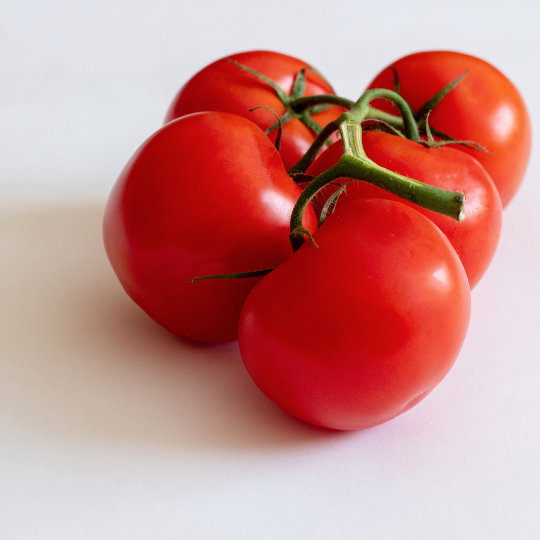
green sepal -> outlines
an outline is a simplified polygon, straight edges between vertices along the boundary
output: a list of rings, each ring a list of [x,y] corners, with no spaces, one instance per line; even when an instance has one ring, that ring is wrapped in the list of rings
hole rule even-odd
[[[390,65],[389,69],[393,72],[394,86],[394,91],[398,94],[400,94],[400,83],[399,76],[395,67]]]
[[[335,93],[334,89],[330,83],[317,69],[312,67],[313,66],[308,66],[303,70],[308,70],[310,71],[316,75],[328,85],[331,91],[335,94]]]
[[[464,73],[454,80],[447,85],[421,106],[421,108],[415,113],[415,117],[418,121],[425,117],[428,112],[432,111],[437,104],[460,83],[467,74],[468,70],[467,69]]]
[[[304,112],[298,118],[310,129],[317,135],[322,131],[322,128],[308,113]]]
[[[202,280],[213,279],[242,279],[254,277],[259,277],[264,276],[268,274],[277,267],[270,268],[261,270],[245,272],[226,274],[213,275],[197,277],[193,279],[187,281],[187,283],[194,283]]]
[[[459,140],[452,137],[442,132],[431,126],[430,128],[433,135],[444,140],[437,142],[438,146],[442,146],[450,144],[459,144],[470,149],[483,152],[489,155],[491,155],[490,151],[478,143],[474,141],[466,140]]]
[[[346,191],[346,187],[349,183],[353,181],[352,178],[343,184],[338,184],[340,187],[331,195],[329,197],[325,203],[321,212],[318,223],[318,228],[324,223],[328,215],[330,215],[335,211],[338,200],[341,194],[342,194]],[[333,184],[333,182],[330,183]]]
[[[310,129],[317,135],[321,134],[322,126],[315,121],[306,111],[300,115],[300,120]],[[327,138],[324,144],[329,147],[332,143],[331,138]]]
[[[281,129],[283,125],[296,117],[318,136],[322,128],[316,121],[311,118],[311,114],[315,114],[330,107],[327,104],[315,106],[308,111],[306,110],[298,114],[293,112],[290,108],[290,101],[304,97],[306,82],[305,71],[308,70],[312,71],[332,88],[331,86],[318,71],[310,67],[303,68],[298,72],[294,81],[290,96],[273,80],[257,71],[242,64],[230,58],[225,59],[240,68],[257,77],[261,80],[272,86],[276,92],[283,105],[289,110],[272,125],[264,131],[267,134],[279,127]],[[328,140],[324,143],[329,146],[332,142]],[[280,142],[282,137],[278,135]],[[276,138],[276,148],[278,142]]]
[[[264,106],[261,105],[248,110],[252,112],[260,108],[266,109],[275,115],[277,119],[276,123],[279,129],[278,130],[278,134],[276,138],[275,145],[276,151],[280,152],[281,141],[282,137],[282,122],[280,118],[275,111],[268,107]]]
[[[404,134],[398,129],[382,119],[376,118],[367,117],[364,122],[368,121],[377,123],[376,124],[384,126],[387,129],[378,129],[378,125],[368,125],[366,126],[362,125],[362,130],[365,131],[373,130],[374,131],[381,131],[393,134],[402,138],[406,138]]]
[[[265,134],[269,135],[268,134],[281,125],[282,126],[287,123],[293,119],[293,117],[288,111],[271,126],[265,130]]]
[[[290,99],[293,100],[304,96],[305,92],[306,85],[305,68],[300,70],[297,74],[295,79],[293,85],[290,95]]]
[[[289,236],[292,238],[293,237],[301,237],[303,241],[304,234],[305,235],[306,235],[314,247],[318,248],[319,247],[317,243],[315,241],[310,231],[308,230],[304,227],[300,225],[295,228],[291,231]]]
[[[257,77],[271,86],[276,92],[283,105],[287,107],[290,101],[290,99],[282,88],[274,81],[268,77],[255,70],[244,65],[230,58],[226,58],[226,60]]]
[[[482,151],[491,156],[490,152],[478,143],[468,140],[458,140],[439,132],[430,126],[428,120],[431,111],[425,115],[424,127],[428,140],[429,141],[418,141],[422,144],[431,148],[437,148],[451,144],[458,144],[477,151]],[[437,136],[446,139],[442,141],[436,141],[433,136],[433,132]]]
[[[431,110],[426,113],[425,118],[425,129],[428,141],[428,143],[429,147],[433,147],[436,145],[436,141],[433,137],[429,124],[429,116],[431,112]]]

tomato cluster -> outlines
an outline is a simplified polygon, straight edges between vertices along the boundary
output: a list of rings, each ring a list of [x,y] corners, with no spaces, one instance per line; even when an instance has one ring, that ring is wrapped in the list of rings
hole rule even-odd
[[[204,68],[183,86],[169,108],[165,125],[143,143],[121,173],[107,203],[104,220],[104,243],[110,261],[125,291],[150,317],[175,334],[205,343],[238,340],[242,359],[255,384],[274,402],[292,415],[317,425],[342,430],[364,429],[391,419],[417,404],[441,381],[456,360],[466,334],[470,315],[470,292],[487,269],[498,243],[503,207],[515,193],[524,173],[530,149],[530,125],[525,107],[515,87],[493,66],[476,58],[453,52],[428,52],[403,58],[379,74],[356,103],[336,95],[323,75],[303,61],[279,53],[254,51],[223,58]]]

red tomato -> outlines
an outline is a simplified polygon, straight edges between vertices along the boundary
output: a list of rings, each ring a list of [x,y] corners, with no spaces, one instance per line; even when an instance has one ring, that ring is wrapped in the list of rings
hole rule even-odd
[[[363,429],[385,422],[404,412],[419,402],[441,381],[456,360],[466,334],[470,312],[470,291],[462,265],[448,241],[434,224],[416,211],[400,203],[374,199],[353,202],[338,209],[314,235],[318,248],[307,242],[286,262],[260,281],[247,299],[240,318],[239,342],[242,358],[251,377],[267,397],[292,415],[317,425],[342,430]]]
[[[362,133],[362,143],[367,156],[376,163],[400,174],[443,189],[462,192],[466,194],[465,211],[466,218],[461,224],[449,217],[421,208],[371,184],[359,181],[350,182],[338,200],[338,206],[357,199],[374,197],[400,201],[414,208],[426,216],[437,225],[450,241],[458,254],[466,271],[471,289],[475,286],[489,266],[495,252],[501,231],[502,217],[501,203],[495,186],[482,166],[473,158],[448,146],[430,149],[409,140],[385,133],[374,131],[367,131]],[[335,164],[343,153],[341,141],[333,145],[316,159],[307,172],[311,174],[318,175]],[[316,196],[315,204],[319,214],[326,198],[338,188],[329,185],[321,194]]]
[[[528,113],[524,101],[516,88],[503,74],[490,64],[478,58],[460,53],[448,51],[432,51],[413,54],[400,59],[392,64],[399,76],[401,94],[415,110],[419,110],[422,105],[448,84],[468,70],[468,75],[433,109],[428,122],[438,130],[457,139],[474,141],[485,147],[491,155],[458,145],[454,147],[473,156],[484,166],[498,189],[503,206],[507,205],[518,189],[525,174],[531,148],[531,127]],[[394,88],[394,76],[390,68],[385,68],[370,84],[368,88]],[[396,107],[388,101],[376,100],[372,105],[390,112],[398,113]]]
[[[130,297],[157,322],[172,332],[198,341],[215,342],[235,340],[240,312],[245,299],[259,278],[229,280],[216,279],[187,283],[190,279],[202,276],[260,270],[278,265],[292,254],[288,236],[291,211],[302,190],[287,175],[277,152],[268,137],[252,122],[229,113],[207,112],[184,117],[166,125],[147,140],[137,151],[120,175],[108,200],[104,221],[104,240],[109,259],[121,283]],[[312,231],[317,226],[313,212],[307,213],[304,226]]]
[[[233,113],[249,119],[265,130],[276,122],[276,117],[269,111],[260,108],[252,112],[248,110],[258,106],[270,107],[280,117],[287,111],[271,86],[223,58],[209,65],[192,77],[180,90],[174,99],[166,116],[166,122],[190,113],[204,111],[220,111]],[[252,51],[231,55],[230,58],[265,75],[274,81],[289,95],[297,73],[309,64],[296,58],[269,51]],[[281,145],[281,157],[286,168],[292,167],[304,154],[315,139],[315,134],[296,118],[284,124]],[[332,88],[312,71],[306,71],[306,96],[321,94],[333,94]],[[338,117],[344,109],[337,107],[333,107],[312,117],[322,126]],[[271,140],[275,141],[277,129],[270,133]]]

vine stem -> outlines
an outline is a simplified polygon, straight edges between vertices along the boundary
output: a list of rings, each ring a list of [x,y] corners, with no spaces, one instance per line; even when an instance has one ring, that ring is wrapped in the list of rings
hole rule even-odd
[[[427,209],[450,217],[460,222],[465,219],[464,211],[465,195],[461,193],[440,189],[390,171],[378,165],[366,157],[344,154],[336,164],[316,178],[304,189],[293,210],[291,217],[290,230],[292,231],[302,224],[302,217],[307,206],[320,189],[339,178],[351,178],[364,181],[388,191],[410,202]],[[294,252],[298,249],[304,241],[302,237],[295,235],[290,239]],[[348,129],[353,127],[348,125]]]
[[[349,111],[343,113],[335,120],[329,123],[324,127],[308,150],[300,160],[292,167],[288,171],[289,175],[304,173],[323,147],[327,139],[335,132],[339,129],[342,123],[349,120],[353,120],[360,124],[367,118],[372,117],[382,118],[388,116],[384,113],[380,114],[374,113],[375,110],[369,106],[369,103],[376,98],[381,98],[388,99],[396,104],[400,111],[402,118],[402,124],[404,128],[406,137],[415,142],[419,142],[420,138],[416,121],[411,109],[406,100],[396,93],[390,90],[384,89],[375,89],[365,92],[355,104],[351,107]]]
[[[295,113],[300,113],[313,107],[320,105],[337,105],[349,110],[355,105],[355,102],[346,98],[334,95],[322,95],[305,96],[291,101],[289,105]],[[383,120],[395,127],[403,127],[403,118],[400,116],[392,114],[370,106],[368,116],[366,117]]]
[[[339,129],[339,126],[341,115],[338,119],[327,124],[321,131],[303,157],[292,167],[287,171],[290,176],[303,173],[306,171],[325,144],[326,140]]]
[[[318,94],[320,95],[308,96],[304,96],[291,101],[289,105],[295,112],[300,113],[312,107],[319,105],[337,105],[349,110],[354,106],[355,102],[346,98],[335,95]]]
[[[292,233],[301,226],[304,212],[312,198],[326,185],[340,178],[350,178],[370,183],[426,209],[448,216],[460,222],[465,219],[464,209],[465,195],[462,193],[443,190],[407,177],[400,175],[377,164],[367,157],[362,146],[362,131],[361,124],[370,112],[369,102],[380,97],[393,101],[398,107],[402,115],[404,128],[408,138],[416,142],[420,140],[414,115],[406,101],[395,92],[385,89],[373,89],[363,94],[350,110],[324,128],[306,154],[289,172],[303,173],[311,163],[328,137],[338,129],[341,133],[344,154],[336,164],[311,181],[303,191],[292,211],[290,226],[290,242],[295,252],[306,241],[302,235]]]
[[[406,137],[415,142],[419,142],[420,138],[416,120],[412,111],[409,105],[405,99],[395,92],[387,89],[372,89],[364,93],[350,110],[350,113],[359,124],[370,115],[368,114],[374,110],[369,107],[369,103],[375,99],[380,98],[387,99],[393,102],[398,108],[402,117]]]

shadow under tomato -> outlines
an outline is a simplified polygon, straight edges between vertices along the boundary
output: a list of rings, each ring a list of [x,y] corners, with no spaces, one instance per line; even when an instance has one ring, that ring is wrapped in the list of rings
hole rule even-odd
[[[108,263],[101,241],[102,205],[70,205],[0,214],[3,272],[0,278],[3,308],[10,318],[0,328],[0,363],[2,392],[11,405],[8,420],[24,427],[60,437],[121,441],[213,451],[226,449],[239,450],[247,447],[264,449],[315,443],[351,435],[309,425],[292,417],[270,402],[251,381],[242,363],[236,342],[216,345],[205,345],[174,336],[153,322],[123,291]]]

